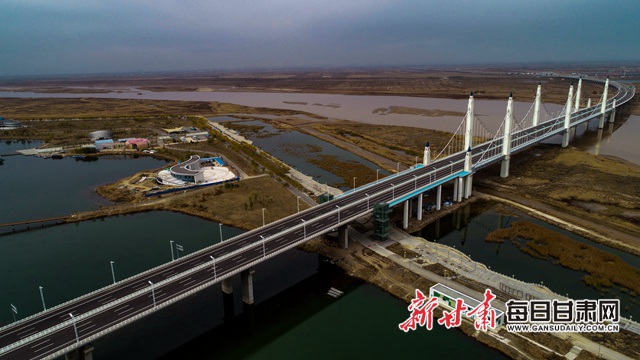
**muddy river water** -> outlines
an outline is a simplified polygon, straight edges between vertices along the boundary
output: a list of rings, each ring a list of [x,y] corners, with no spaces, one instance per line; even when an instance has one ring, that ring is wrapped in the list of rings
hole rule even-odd
[[[197,91],[187,92],[156,92],[131,88],[125,89],[113,89],[107,93],[45,93],[0,91],[0,98],[12,97],[25,98],[106,98],[203,101],[217,101],[249,106],[287,109],[308,112],[332,119],[343,119],[382,125],[397,125],[426,128],[451,132],[456,131],[464,116],[430,116],[403,114],[376,111],[394,106],[433,110],[455,111],[461,113],[466,112],[467,100],[394,96],[348,95],[305,93],[216,92]],[[636,143],[635,139],[640,132],[640,116],[618,116],[611,130],[607,125],[599,137],[594,120],[586,136],[574,144],[588,152],[615,156],[640,165],[640,154],[634,151]],[[504,118],[507,103],[505,94],[505,100],[475,100],[475,114],[489,130],[496,130]],[[532,88],[531,98],[514,102],[514,111],[516,119],[521,119],[529,112],[533,101],[535,89]],[[544,104],[544,112],[554,117],[562,110],[562,106],[554,104]],[[551,139],[550,142],[559,142],[559,139]],[[578,129],[578,135],[585,130]],[[618,131],[624,123],[623,131]]]

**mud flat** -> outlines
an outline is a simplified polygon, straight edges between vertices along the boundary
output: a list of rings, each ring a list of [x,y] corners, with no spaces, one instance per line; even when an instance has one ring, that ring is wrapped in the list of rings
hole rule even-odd
[[[475,179],[481,192],[511,201],[536,210],[531,214],[547,221],[551,221],[571,231],[577,231],[582,235],[596,241],[640,256],[640,222],[637,217],[640,212],[640,166],[608,157],[592,155],[572,148],[562,149],[556,146],[540,145],[512,158],[509,178],[499,178],[496,173],[498,168],[488,169],[478,174]]]

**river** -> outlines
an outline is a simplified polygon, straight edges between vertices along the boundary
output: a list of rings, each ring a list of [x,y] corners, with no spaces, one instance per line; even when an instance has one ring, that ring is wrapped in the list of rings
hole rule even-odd
[[[277,129],[270,124],[259,120],[238,121],[239,119],[227,116],[210,117],[210,120],[218,122],[232,121],[236,124],[246,126],[260,126],[260,132],[251,132],[243,135],[253,142],[259,148],[300,171],[306,175],[311,176],[320,183],[327,184],[334,187],[345,182],[350,183],[350,179],[344,179],[309,162],[310,158],[317,158],[322,155],[335,156],[343,162],[359,163],[369,168],[374,174],[379,166],[348,151],[342,149],[330,143],[307,134],[294,130],[285,130]],[[385,176],[390,174],[387,170],[380,169],[380,175]],[[341,190],[350,190],[352,186],[341,186]]]
[[[412,107],[422,109],[438,109],[466,113],[467,100],[394,96],[351,95],[302,93],[209,92],[156,92],[131,88],[125,89],[109,89],[113,92],[103,93],[47,93],[0,91],[0,98],[81,98],[85,97],[100,98],[205,101],[227,102],[247,106],[277,108],[308,112],[329,118],[343,119],[382,125],[397,125],[426,128],[454,133],[464,116],[440,116],[436,117],[391,113],[383,115],[374,111],[378,109],[394,106]],[[626,119],[618,115],[616,122],[625,124],[623,133],[619,131],[619,124],[610,133],[606,128],[598,148],[597,131],[587,140],[580,140],[575,144],[581,149],[595,153],[615,156],[640,165],[640,154],[634,150],[636,145],[635,139],[640,132],[640,116],[631,116]],[[495,131],[504,118],[506,109],[506,97],[505,100],[475,100],[475,114],[488,129]],[[531,110],[536,88],[532,87],[531,98],[513,102],[515,119],[521,119]],[[544,112],[555,117],[563,107],[555,104],[544,104]],[[591,125],[592,129],[598,121],[593,120]],[[557,143],[561,141],[557,138],[550,141]]]
[[[465,206],[429,225],[415,234],[429,240],[454,247],[468,255],[474,260],[487,265],[493,270],[526,282],[535,283],[542,283],[556,293],[569,296],[576,299],[594,299],[615,297],[621,299],[621,315],[627,317],[631,315],[635,319],[640,319],[640,297],[623,291],[617,286],[600,291],[586,285],[581,279],[587,273],[569,269],[550,261],[532,257],[522,252],[513,242],[495,243],[485,242],[486,235],[499,227],[506,228],[515,221],[524,219],[554,231],[559,234],[567,236],[576,241],[590,245],[618,256],[636,269],[640,271],[640,257],[594,242],[583,237],[531,217],[520,211],[509,207],[498,206],[494,203],[477,202]]]
[[[164,355],[169,359],[200,358],[257,358],[342,357],[366,354],[371,357],[413,356],[417,340],[434,354],[450,354],[454,358],[462,358],[470,352],[487,359],[505,358],[500,354],[456,330],[433,329],[404,334],[396,327],[409,316],[406,303],[392,297],[376,287],[346,277],[340,270],[319,260],[318,255],[292,250],[258,266],[255,275],[255,329],[249,333],[241,309],[239,278],[234,279],[237,316],[225,323],[220,286],[214,286],[93,342],[95,348],[94,359],[154,359]],[[183,246],[185,255],[219,241],[219,224],[198,218],[165,211],[138,214],[56,226],[0,236],[0,308],[0,326],[13,321],[10,305],[17,306],[19,319],[42,310],[39,286],[43,287],[45,305],[49,308],[75,297],[108,285],[112,282],[110,262],[114,260],[114,276],[119,280],[171,260],[170,239]],[[38,182],[58,194],[37,216],[57,215],[80,209],[93,209],[101,203],[91,191],[99,184],[143,169],[161,166],[165,162],[150,158],[101,160],[89,163],[18,156],[10,156],[0,170],[3,176],[3,197],[22,193],[14,200],[37,206],[38,199],[30,197],[31,191],[22,191],[26,174],[18,170],[31,163],[48,171],[36,172]],[[34,218],[33,207],[14,206],[12,211],[4,211],[15,219]],[[5,154],[22,147],[33,147],[34,143],[4,143],[0,144],[0,153]],[[331,285],[346,292],[342,298],[335,301],[325,294]],[[242,230],[223,226],[223,238],[239,234]],[[383,338],[389,341],[382,347],[370,343],[371,338]],[[83,167],[91,169],[82,177]]]
[[[370,285],[347,283],[344,288],[346,295],[334,301],[324,295],[329,284],[344,284],[343,275],[331,272],[321,288],[316,282],[319,265],[317,256],[294,250],[260,266],[256,274],[256,329],[250,334],[243,333],[240,316],[225,325],[223,321],[221,293],[218,287],[206,290],[145,319],[94,342],[96,359],[152,359],[163,355],[177,359],[193,352],[193,357],[241,358],[298,358],[300,353],[317,358],[367,356],[375,358],[390,356],[415,356],[415,344],[419,341],[432,355],[465,358],[472,352],[476,358],[499,358],[500,354],[453,330],[442,330],[401,333],[396,326],[408,316],[407,304]],[[200,219],[167,212],[153,212],[43,229],[0,237],[0,305],[8,310],[0,313],[0,324],[12,321],[9,303],[18,306],[20,319],[42,309],[37,286],[43,286],[48,308],[76,295],[110,284],[111,279],[109,262],[114,261],[117,280],[170,260],[169,239],[179,242],[188,253],[216,242],[217,224]],[[93,194],[94,186],[126,176],[140,170],[162,166],[162,162],[150,158],[132,159],[102,159],[92,164],[70,160],[47,160],[14,156],[7,158],[0,170],[4,177],[1,192],[3,204],[0,222],[58,215],[94,208],[106,202]],[[371,96],[357,97],[342,95],[238,93],[142,93],[132,93],[88,94],[36,94],[0,93],[0,97],[92,97],[147,98],[174,100],[226,101],[251,106],[262,106],[314,112],[324,116],[376,123],[426,127],[451,131],[460,123],[460,118],[429,118],[416,116],[372,115],[372,109],[395,105],[465,112],[467,100],[452,100]],[[581,274],[524,255],[504,244],[484,244],[482,232],[472,223],[463,242],[460,230],[451,230],[445,237],[442,225],[440,241],[454,245],[501,272],[529,281],[542,281],[553,290],[576,297],[599,298],[606,296],[581,284]],[[633,131],[604,133],[597,152],[621,157],[636,163],[625,151],[634,148],[639,119],[633,116],[618,122]],[[501,122],[506,102],[478,101],[475,112]],[[495,209],[478,212],[478,221],[495,222]],[[22,145],[2,143],[0,154],[7,153]],[[597,144],[579,142],[577,146],[596,152]],[[239,229],[225,227],[225,237],[240,233]],[[523,115],[531,104],[521,103],[515,107]],[[636,302],[626,310],[636,318],[638,307]],[[194,229],[195,236],[184,237],[183,228]],[[382,339],[386,344],[378,346],[372,339]],[[225,335],[228,328],[235,329],[234,336]],[[602,146],[607,140],[619,147]],[[236,296],[236,309],[240,309],[240,296]],[[307,105],[284,103],[305,101]],[[221,346],[228,341],[235,346]]]

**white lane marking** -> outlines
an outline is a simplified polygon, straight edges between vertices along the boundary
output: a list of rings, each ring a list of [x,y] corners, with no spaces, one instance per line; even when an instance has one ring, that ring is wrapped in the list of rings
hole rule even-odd
[[[103,305],[115,300],[112,296],[110,296],[106,298],[98,301],[99,303]]]
[[[82,328],[78,327],[78,331],[87,331],[92,328],[96,326],[96,324],[90,324],[90,325],[85,327],[81,329]]]
[[[49,347],[54,345],[55,344],[51,343],[49,339],[46,340],[40,343],[32,345],[31,347],[34,351],[35,352],[40,352],[44,350]]]
[[[151,286],[147,283],[141,283],[140,285],[134,286],[133,287],[134,291],[135,289],[136,291],[146,287],[150,287]]]
[[[128,308],[132,307],[128,304],[124,304],[124,305],[118,308],[114,309],[114,312],[117,312],[127,308]]]
[[[238,255],[240,256],[237,256],[231,259],[232,262],[237,262],[239,260],[244,258],[244,256],[242,255]]]
[[[196,281],[197,280],[193,280],[186,282],[182,283],[183,286],[187,287],[191,284],[195,283]]]
[[[29,333],[33,333],[35,329],[35,327],[31,327],[29,328],[24,330],[20,332],[16,333],[16,335],[20,337],[23,336],[20,334]]]
[[[127,309],[125,309],[121,311],[117,310],[113,310],[115,311],[113,312],[119,316],[123,315],[127,313],[135,310],[134,308],[130,307]]]
[[[178,282],[180,283],[181,284],[182,284],[191,280],[191,279],[192,278],[188,277]]]

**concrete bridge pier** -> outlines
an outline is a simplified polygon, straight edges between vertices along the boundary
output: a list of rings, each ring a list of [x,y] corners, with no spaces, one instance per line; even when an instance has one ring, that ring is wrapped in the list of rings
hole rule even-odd
[[[457,202],[458,200],[458,194],[459,190],[458,187],[458,183],[457,179],[458,178],[454,179],[453,194],[453,202]]]
[[[74,350],[66,354],[65,355],[65,360],[93,360],[93,347],[91,344],[87,344],[78,349],[74,349]]]
[[[604,127],[605,120],[606,114],[602,114],[600,117],[599,122],[598,129],[603,129]]]
[[[243,314],[246,325],[246,330],[250,333],[255,330],[255,314],[254,305],[255,301],[254,297],[253,280],[253,273],[256,271],[253,269],[248,269],[241,272],[242,300],[243,298]]]
[[[249,305],[253,305],[254,303],[253,277],[254,269],[249,269],[241,272],[242,297],[243,303]]]
[[[436,209],[437,211],[441,210],[442,198],[442,185],[438,185],[436,195]]]
[[[509,175],[510,155],[507,155],[502,159],[501,164],[501,170],[500,177],[504,177],[503,178],[510,176]]]
[[[615,119],[616,109],[616,99],[614,99],[613,102],[612,109],[610,113],[609,119],[609,123],[614,123]]]
[[[564,148],[567,147],[570,143],[571,134],[570,130],[568,130],[564,132],[563,135],[562,145],[560,145]]]
[[[233,283],[231,278],[228,278],[221,281],[222,290],[223,294],[224,320],[228,320],[232,319],[235,315],[235,308],[233,292]]]
[[[455,180],[458,184],[458,192],[456,201],[458,202],[462,202],[465,186],[465,178],[461,177],[460,177]]]
[[[417,210],[417,220],[422,220],[423,212],[423,193],[422,193],[418,195]]]
[[[471,147],[469,147],[465,155],[464,171],[468,172],[468,174],[463,180],[462,184],[464,184],[463,189],[463,194],[461,197],[461,199],[464,195],[464,199],[468,199],[471,195],[472,187],[472,181],[473,177],[472,172],[472,156]]]
[[[406,200],[404,201],[403,214],[403,229],[407,229],[408,228],[409,212],[409,204],[410,200]]]
[[[341,249],[347,249],[348,247],[348,225],[343,225],[338,228],[338,244]]]
[[[465,185],[464,199],[468,199],[472,194],[472,186],[473,176],[474,175],[470,174],[466,176]]]

